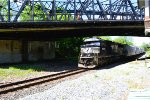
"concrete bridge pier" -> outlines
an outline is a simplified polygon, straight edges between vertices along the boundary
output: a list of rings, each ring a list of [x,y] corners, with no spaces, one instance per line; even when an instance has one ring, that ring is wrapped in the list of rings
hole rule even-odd
[[[21,52],[22,58],[22,62],[27,62],[28,60],[28,41],[26,40],[21,40],[22,44],[21,45]]]
[[[34,61],[49,60],[55,58],[55,42],[49,41],[36,41],[20,40],[0,40],[0,64],[7,63],[19,63],[23,62]]]

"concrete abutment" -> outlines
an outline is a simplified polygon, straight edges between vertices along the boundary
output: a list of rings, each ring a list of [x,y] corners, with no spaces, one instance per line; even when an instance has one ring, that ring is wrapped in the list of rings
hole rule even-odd
[[[53,41],[36,41],[20,40],[0,40],[0,62],[1,64],[6,63],[19,63],[31,61],[37,61],[46,60],[50,60],[55,58],[55,42]]]

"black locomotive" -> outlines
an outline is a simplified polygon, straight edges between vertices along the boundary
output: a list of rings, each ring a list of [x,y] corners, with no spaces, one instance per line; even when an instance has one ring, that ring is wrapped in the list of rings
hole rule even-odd
[[[95,68],[95,67],[110,63],[111,62],[117,61],[124,58],[135,58],[135,59],[143,55],[144,53],[145,55],[144,49],[139,48],[134,46],[130,46],[125,44],[115,43],[117,42],[108,41],[96,38],[89,38],[84,40],[84,44],[81,47],[81,49],[78,63],[78,67],[83,68]]]

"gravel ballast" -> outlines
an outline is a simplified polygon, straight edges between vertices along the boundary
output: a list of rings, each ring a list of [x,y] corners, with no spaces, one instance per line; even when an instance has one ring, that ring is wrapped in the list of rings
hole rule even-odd
[[[43,92],[28,96],[24,98],[19,99],[22,100],[57,100],[91,100],[98,99],[105,100],[109,100],[109,98],[116,100],[116,98],[118,98],[117,100],[124,100],[126,96],[128,91],[127,91],[128,89],[126,85],[117,81],[107,81],[99,78],[98,73],[94,73],[96,74],[85,75],[79,78],[74,80],[68,81],[63,82],[55,86],[50,89]]]
[[[109,77],[103,77],[104,73],[108,73],[106,72],[111,69],[104,69],[102,70],[98,70],[91,74],[84,75],[77,79],[66,81],[59,84],[53,87],[48,90],[32,95],[27,96],[23,98],[18,99],[21,100],[58,100],[110,100],[111,97],[111,100],[125,100],[127,97],[129,90],[127,86],[124,82],[122,82],[119,80],[110,80]]]

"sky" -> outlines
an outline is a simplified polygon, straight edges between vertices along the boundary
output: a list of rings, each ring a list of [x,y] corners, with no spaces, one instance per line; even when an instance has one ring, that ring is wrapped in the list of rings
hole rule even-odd
[[[131,37],[135,46],[140,46],[144,43],[150,43],[150,37]],[[119,37],[118,36],[113,36],[110,38],[114,39]]]

